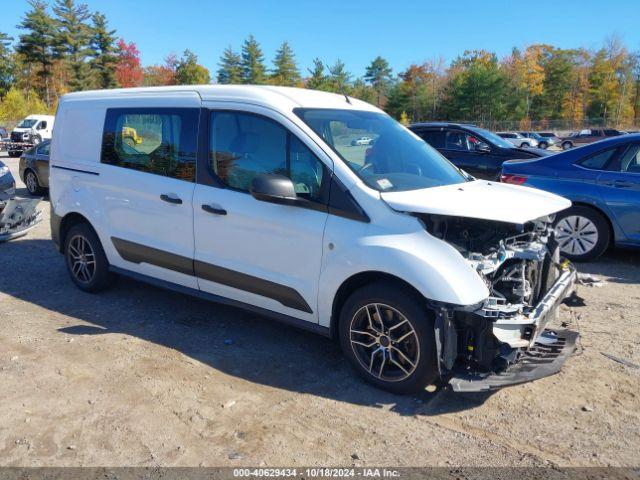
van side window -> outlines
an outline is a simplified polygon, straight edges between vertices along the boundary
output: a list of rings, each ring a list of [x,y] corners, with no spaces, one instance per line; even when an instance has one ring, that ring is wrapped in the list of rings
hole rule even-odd
[[[280,174],[292,179],[297,194],[309,200],[322,201],[322,188],[326,175],[324,165],[302,142],[275,121],[254,114],[235,112],[213,112],[211,120],[209,165],[212,171],[229,187],[243,191],[249,191],[253,178],[260,174]]]
[[[101,162],[112,165],[188,181],[195,182],[198,121],[199,110],[195,109],[133,108],[129,109],[107,109],[103,139]]]
[[[45,120],[41,121],[37,129],[46,129],[47,127],[47,121],[43,121]]]

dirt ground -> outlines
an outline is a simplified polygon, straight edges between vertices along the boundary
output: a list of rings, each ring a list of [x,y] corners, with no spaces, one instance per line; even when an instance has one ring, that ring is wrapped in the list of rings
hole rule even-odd
[[[578,287],[579,300],[561,310],[560,321],[582,333],[580,345],[559,375],[489,394],[458,395],[445,389],[433,395],[398,397],[375,389],[358,380],[333,342],[250,314],[124,279],[106,294],[92,295],[81,292],[69,281],[63,261],[50,240],[47,200],[40,203],[45,220],[25,237],[0,246],[0,465],[21,466],[435,466],[637,466],[640,462],[640,370],[610,360],[604,352],[640,365],[640,252],[617,251],[579,269],[606,279],[604,287]],[[17,177],[18,160],[3,158]],[[27,194],[19,180],[19,194]]]

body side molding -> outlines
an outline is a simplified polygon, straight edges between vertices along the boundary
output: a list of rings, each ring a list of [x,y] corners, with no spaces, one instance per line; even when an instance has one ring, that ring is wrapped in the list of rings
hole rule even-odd
[[[110,238],[119,255],[125,260],[137,264],[146,263],[189,275],[276,300],[283,305],[291,308],[309,313],[314,313],[301,294],[293,288],[267,280],[218,266],[150,247],[115,237]]]

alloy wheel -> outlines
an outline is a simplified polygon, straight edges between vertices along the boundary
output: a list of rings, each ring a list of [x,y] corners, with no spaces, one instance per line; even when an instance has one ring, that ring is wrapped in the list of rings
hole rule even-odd
[[[571,255],[585,255],[595,248],[599,238],[597,227],[590,219],[583,216],[573,215],[564,218],[559,221],[555,228],[555,237],[559,244],[562,252]]]
[[[70,239],[68,246],[68,261],[72,275],[81,283],[90,283],[94,276],[96,269],[95,254],[91,245],[83,235],[76,235]]]
[[[38,186],[37,180],[34,173],[30,171],[28,171],[25,180],[26,187],[31,194],[35,194],[37,192]]]
[[[413,374],[420,361],[420,346],[418,336],[412,324],[402,313],[390,306],[378,303],[371,303],[360,308],[351,319],[349,336],[351,347],[359,363],[374,377],[384,381],[395,382],[404,380]]]

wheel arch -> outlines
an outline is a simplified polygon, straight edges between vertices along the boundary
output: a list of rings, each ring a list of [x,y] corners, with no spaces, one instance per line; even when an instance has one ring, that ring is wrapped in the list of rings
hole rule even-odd
[[[86,223],[95,233],[95,229],[87,218],[81,214],[77,212],[68,212],[61,220],[59,230],[59,250],[62,254],[64,251],[64,247],[68,231],[74,226],[82,223]]]
[[[351,293],[360,288],[371,283],[382,282],[386,282],[393,283],[407,289],[426,302],[427,300],[421,292],[412,285],[399,277],[382,271],[364,271],[355,274],[348,278],[341,284],[336,293],[333,300],[331,312],[330,327],[330,334],[333,339],[339,339],[339,320],[340,310]]]

